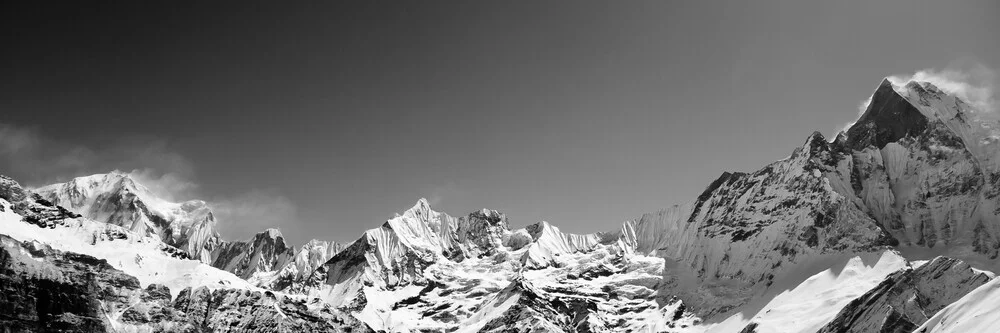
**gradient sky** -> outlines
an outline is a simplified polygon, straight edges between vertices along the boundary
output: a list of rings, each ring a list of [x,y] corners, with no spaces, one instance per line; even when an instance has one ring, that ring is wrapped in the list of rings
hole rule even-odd
[[[221,223],[222,233],[229,238],[245,237],[273,222],[296,244],[312,238],[349,241],[426,196],[438,210],[459,216],[483,207],[505,211],[515,227],[546,220],[570,232],[617,230],[621,222],[676,203],[689,201],[724,170],[751,171],[788,154],[816,129],[828,135],[856,117],[857,109],[884,76],[966,64],[1000,67],[1000,5],[994,0],[975,1],[825,1],[816,5],[788,2],[538,2],[323,2],[305,6],[244,4],[223,5],[186,3],[85,5],[0,8],[2,46],[0,69],[0,123],[7,127],[0,171],[33,185],[114,169],[142,169],[170,184],[165,186],[183,199],[202,198],[249,210]]]

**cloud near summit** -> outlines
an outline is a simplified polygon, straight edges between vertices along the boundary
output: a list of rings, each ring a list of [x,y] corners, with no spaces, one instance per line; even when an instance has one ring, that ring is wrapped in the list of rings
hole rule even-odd
[[[997,112],[998,110],[994,92],[997,84],[997,76],[994,70],[979,63],[960,62],[940,70],[928,69],[918,71],[910,75],[895,75],[887,77],[893,84],[903,85],[910,81],[929,82],[943,91],[956,96],[973,106],[980,112]]]
[[[892,75],[885,78],[895,85],[901,86],[911,81],[924,82],[930,83],[947,93],[957,96],[974,107],[978,112],[992,114],[1000,120],[1000,109],[997,104],[995,92],[997,85],[997,78],[996,71],[980,63],[969,61],[957,61],[940,70],[932,68],[917,71],[911,74]],[[858,112],[854,119],[844,125],[835,132],[833,138],[838,133],[845,131],[851,127],[854,123],[866,110],[871,101],[872,95],[861,101],[858,107]]]
[[[225,238],[238,239],[250,237],[256,232],[271,226],[295,226],[298,221],[297,206],[285,196],[274,190],[253,189],[246,193],[225,194],[208,196],[205,189],[197,182],[195,163],[174,149],[167,139],[148,137],[134,137],[122,138],[114,144],[104,147],[92,147],[59,140],[46,136],[41,128],[0,123],[0,174],[11,176],[27,187],[36,187],[59,182],[64,182],[76,177],[120,170],[129,172],[131,177],[148,188],[159,197],[176,202],[198,199],[205,200],[213,209],[219,222],[219,231]]]

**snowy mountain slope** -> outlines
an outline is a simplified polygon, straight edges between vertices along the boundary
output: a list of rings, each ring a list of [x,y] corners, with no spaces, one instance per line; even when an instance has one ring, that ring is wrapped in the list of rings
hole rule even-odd
[[[136,279],[112,268],[107,263],[88,256],[57,251],[37,242],[21,242],[5,235],[0,235],[0,285],[3,291],[0,295],[0,302],[4,308],[4,316],[0,316],[0,325],[5,331],[24,332],[71,330],[98,332],[107,331],[113,319],[120,316],[131,302],[138,301],[138,294],[142,291]]]
[[[835,318],[821,329],[819,333],[844,332],[861,332],[912,331],[940,310],[993,278],[993,274],[977,271],[967,264],[955,259],[939,257],[914,268],[907,268],[893,273],[877,286],[854,300],[840,311]]]
[[[331,257],[328,249],[340,249],[336,246],[326,245],[321,251],[314,248],[326,242],[316,240],[299,249],[287,244],[276,229],[268,229],[247,240],[231,241],[222,239],[215,230],[216,222],[210,206],[202,200],[192,200],[180,203],[171,202],[157,196],[127,173],[117,171],[76,178],[69,182],[44,186],[33,191],[55,205],[60,205],[91,219],[120,226],[137,233],[155,236],[168,245],[179,248],[192,257],[216,267],[233,273],[256,284],[265,285],[280,279],[302,279]]]
[[[996,331],[1000,324],[1000,279],[994,279],[989,282],[973,290],[961,298],[939,311],[913,332],[918,333],[954,333],[987,332]]]
[[[781,293],[772,299],[748,319],[741,314],[735,314],[718,324],[707,327],[707,333],[742,332],[815,332],[831,321],[839,311],[853,300],[877,286],[889,275],[909,267],[906,260],[893,250],[852,257],[842,264],[838,264],[836,260],[830,262],[837,266],[829,268],[810,277],[792,288]]]
[[[360,332],[371,331],[366,325],[324,303],[310,302],[299,296],[289,296],[259,289],[233,274],[187,258],[186,254],[152,236],[84,218],[37,196],[29,197],[14,181],[4,182],[0,199],[0,276],[0,305],[18,315],[0,318],[0,327],[17,332],[57,330],[75,330],[91,332],[183,332],[202,331],[225,332],[284,332],[303,331]]]
[[[343,249],[343,245],[333,242],[322,241],[314,239],[308,242],[299,248],[292,259],[276,270],[269,272],[261,272],[250,277],[250,282],[267,289],[278,290],[283,290],[290,289],[292,285],[304,285],[309,278],[331,258]]]
[[[0,317],[0,325],[5,331],[16,332],[62,331],[71,332],[286,332],[309,331],[340,332],[371,332],[366,326],[355,319],[323,304],[308,304],[302,300],[268,292],[221,288],[213,291],[205,287],[183,289],[172,299],[170,290],[163,285],[151,284],[143,289],[137,279],[114,268],[107,261],[75,253],[59,251],[37,242],[21,242],[0,234],[0,280],[3,291],[0,295],[0,304],[4,305],[5,315]]]
[[[115,225],[93,221],[85,218],[62,218],[56,221],[42,225],[34,224],[23,221],[24,217],[16,213],[12,205],[5,200],[0,199],[0,227],[1,233],[21,241],[33,241],[48,245],[57,250],[84,254],[105,260],[117,269],[137,278],[143,286],[151,284],[164,285],[176,292],[186,287],[208,286],[253,289],[251,284],[228,272],[222,271],[195,260],[190,260],[174,248],[164,244],[154,237],[134,232]],[[31,203],[37,207],[40,203]]]
[[[877,251],[896,243],[872,218],[847,197],[837,192],[825,176],[831,156],[829,145],[819,133],[814,133],[787,158],[773,163],[753,173],[726,173],[709,185],[693,204],[678,206],[628,222],[618,236],[627,244],[642,252],[660,257],[677,264],[664,279],[677,282],[662,285],[664,294],[677,295],[702,316],[710,317],[732,311],[765,292],[773,282],[785,278],[785,273],[824,255],[839,253],[861,253]]]
[[[979,253],[978,262],[997,256],[1000,222],[994,213],[997,202],[996,188],[983,161],[996,159],[998,152],[991,139],[995,126],[978,118],[968,105],[926,83],[909,82],[901,86],[885,80],[874,93],[866,111],[853,126],[829,143],[816,132],[789,157],[753,173],[725,173],[697,199],[685,224],[684,213],[672,213],[673,219],[640,219],[668,225],[641,228],[678,231],[682,234],[650,239],[654,245],[638,247],[656,250],[659,256],[678,261],[693,270],[699,282],[699,289],[693,293],[682,290],[674,292],[703,315],[709,316],[743,305],[747,299],[761,294],[759,286],[780,278],[787,267],[807,262],[821,254],[871,251],[886,246],[923,247],[946,253]]]
[[[183,250],[193,257],[208,263],[212,262],[211,251],[219,241],[219,236],[214,230],[216,222],[210,209],[204,201],[197,200],[175,203],[161,199],[144,186],[135,181],[129,174],[117,170],[107,174],[99,174],[76,178],[68,182],[41,187],[33,191],[45,199],[95,220],[119,226],[141,234],[154,235],[167,244]]]
[[[413,208],[386,222],[382,227],[367,231],[365,235],[332,258],[321,271],[326,272],[325,284],[302,289],[355,312],[357,316],[377,330],[400,331],[409,330],[509,331],[512,320],[529,319],[519,330],[579,331],[584,330],[603,331],[652,330],[681,332],[693,330],[697,319],[686,312],[682,302],[656,292],[665,270],[664,260],[638,254],[610,233],[582,235],[568,234],[545,222],[509,231],[505,215],[495,211],[481,210],[458,219],[432,210],[425,200],[420,200]]]
[[[909,263],[895,251],[886,251],[881,254],[869,254],[852,258],[844,264],[812,276],[793,288],[778,295],[748,320],[741,314],[734,315],[720,323],[706,326],[706,333],[732,332],[910,332],[943,307],[993,278],[993,274],[977,270],[958,260],[941,257],[929,261]]]

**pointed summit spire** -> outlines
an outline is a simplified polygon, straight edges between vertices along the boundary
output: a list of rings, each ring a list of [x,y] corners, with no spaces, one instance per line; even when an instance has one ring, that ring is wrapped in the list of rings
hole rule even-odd
[[[888,79],[884,79],[874,93],[865,111],[853,126],[847,130],[847,143],[850,148],[860,150],[870,146],[881,148],[887,144],[901,139],[908,136],[913,136],[925,130],[928,124],[928,119],[916,108],[902,96],[898,92],[893,84]]]

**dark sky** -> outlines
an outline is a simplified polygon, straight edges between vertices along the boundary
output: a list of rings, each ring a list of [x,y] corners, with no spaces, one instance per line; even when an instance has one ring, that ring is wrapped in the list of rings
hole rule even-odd
[[[6,129],[2,171],[34,185],[89,173],[141,169],[158,178],[177,197],[225,202],[236,211],[221,226],[226,237],[245,237],[272,223],[297,243],[312,238],[349,241],[425,196],[439,209],[458,216],[485,207],[506,211],[515,227],[546,220],[574,233],[618,229],[620,221],[691,199],[724,170],[753,170],[787,155],[816,129],[828,135],[856,116],[857,108],[884,76],[970,64],[1000,67],[1000,5],[994,0],[977,1],[828,1],[816,4],[789,2],[524,2],[413,2],[325,1],[307,5],[269,4],[115,3],[58,5],[49,1],[35,7],[1,7],[0,121]]]

